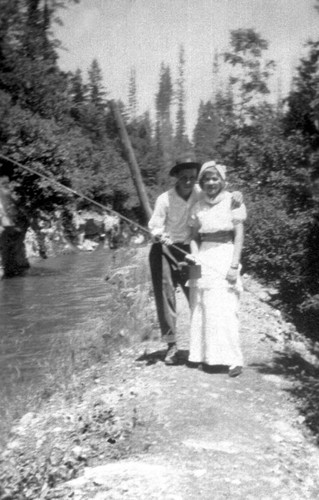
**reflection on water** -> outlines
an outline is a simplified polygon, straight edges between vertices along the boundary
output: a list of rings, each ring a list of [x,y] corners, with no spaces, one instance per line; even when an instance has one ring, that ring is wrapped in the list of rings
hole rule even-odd
[[[44,368],[50,360],[52,353],[52,347],[59,344],[63,350],[63,339],[70,330],[76,336],[76,327],[89,321],[91,317],[96,318],[105,309],[109,289],[104,279],[112,258],[111,254],[102,249],[92,253],[83,253],[64,255],[44,261],[36,262],[26,276],[0,281],[0,378],[2,387],[7,384],[11,384],[14,373],[17,386],[21,380],[25,383],[28,379],[33,382],[42,376]]]

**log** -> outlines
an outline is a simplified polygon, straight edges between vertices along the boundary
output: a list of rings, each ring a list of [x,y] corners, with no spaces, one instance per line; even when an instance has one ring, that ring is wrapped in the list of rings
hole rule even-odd
[[[129,166],[134,184],[143,209],[148,220],[152,216],[152,211],[141,174],[134,152],[133,148],[124,123],[123,119],[116,103],[111,100],[110,105],[112,111],[119,131],[120,136],[128,161]]]

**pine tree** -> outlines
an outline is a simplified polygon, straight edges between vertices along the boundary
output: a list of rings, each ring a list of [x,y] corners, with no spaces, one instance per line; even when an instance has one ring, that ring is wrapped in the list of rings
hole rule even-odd
[[[194,131],[193,141],[194,139],[194,148],[197,160],[201,162],[216,159],[216,144],[218,137],[218,119],[216,112],[215,105],[210,101],[204,104],[202,100],[199,105],[198,118]]]
[[[185,100],[186,96],[185,91],[185,51],[183,46],[180,47],[179,58],[178,73],[176,97],[177,101],[176,126],[175,139],[175,145],[176,155],[182,152],[189,147],[189,142],[186,133],[185,106]]]
[[[159,184],[163,187],[167,184],[168,170],[172,163],[174,154],[173,135],[173,130],[171,120],[171,109],[173,97],[173,87],[171,77],[170,68],[163,63],[161,65],[160,72],[159,89],[156,95],[156,147],[158,155],[158,160],[160,167],[158,174]]]
[[[128,107],[129,113],[131,120],[135,119],[137,115],[137,95],[136,74],[136,70],[133,66],[130,71],[129,85],[128,96]]]
[[[87,102],[87,86],[83,83],[82,70],[78,69],[72,74],[71,72],[69,75],[69,86],[68,90],[70,98],[72,102],[70,112],[71,116],[77,121],[81,121],[81,117],[85,116],[85,106]]]
[[[230,64],[232,71],[229,81],[233,90],[238,119],[243,124],[246,120],[252,118],[257,104],[264,101],[266,93],[269,95],[268,80],[274,68],[274,61],[270,60],[263,61],[263,54],[268,48],[268,42],[252,29],[238,29],[230,32],[231,37],[230,42],[230,46],[231,50],[224,53],[224,59],[226,63]]]
[[[82,71],[79,69],[77,69],[74,74],[70,74],[70,94],[72,98],[72,101],[76,104],[83,104],[86,100],[86,86],[83,81]]]
[[[101,69],[97,60],[94,58],[88,71],[88,86],[87,84],[89,101],[95,106],[99,108],[105,108],[105,98],[107,94],[103,86],[103,78]]]
[[[308,42],[308,55],[301,59],[300,63],[297,69],[297,74],[293,80],[292,84],[292,88],[287,100],[288,104],[288,111],[285,119],[286,133],[301,132],[308,145],[313,149],[319,148],[319,94],[318,90],[319,84],[319,78],[318,74],[319,68],[319,42]]]
[[[220,72],[219,55],[217,51],[215,51],[213,59],[212,70],[212,102],[214,102],[218,93],[221,91],[220,86]]]

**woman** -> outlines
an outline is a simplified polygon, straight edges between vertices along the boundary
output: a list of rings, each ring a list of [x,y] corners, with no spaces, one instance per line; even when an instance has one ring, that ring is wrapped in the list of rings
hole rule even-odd
[[[235,377],[241,373],[243,364],[243,359],[239,343],[238,309],[241,286],[239,273],[240,269],[240,260],[244,237],[243,223],[246,218],[246,209],[243,204],[237,209],[231,209],[231,194],[226,191],[226,167],[211,161],[203,164],[199,174],[199,183],[204,193],[204,199],[196,203],[192,209],[189,221],[192,233],[191,250],[193,259],[202,265],[202,278],[190,281],[191,293],[191,332],[189,361],[195,363],[204,363],[208,365],[229,365],[229,376]]]

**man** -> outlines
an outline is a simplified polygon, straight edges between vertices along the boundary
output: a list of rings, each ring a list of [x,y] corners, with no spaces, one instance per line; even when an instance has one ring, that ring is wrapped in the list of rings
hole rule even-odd
[[[176,302],[175,291],[179,284],[187,297],[189,299],[189,291],[185,284],[187,279],[180,271],[179,263],[183,261],[186,254],[190,253],[190,229],[187,224],[190,210],[202,195],[199,187],[196,183],[197,176],[201,166],[190,153],[179,158],[176,163],[170,171],[170,175],[176,178],[175,186],[162,194],[157,198],[153,214],[149,222],[149,230],[155,239],[150,252],[150,266],[158,317],[163,339],[169,344],[165,359],[165,364],[170,365],[177,363],[176,326]],[[233,194],[235,206],[239,206],[242,202],[242,194],[237,192]]]

